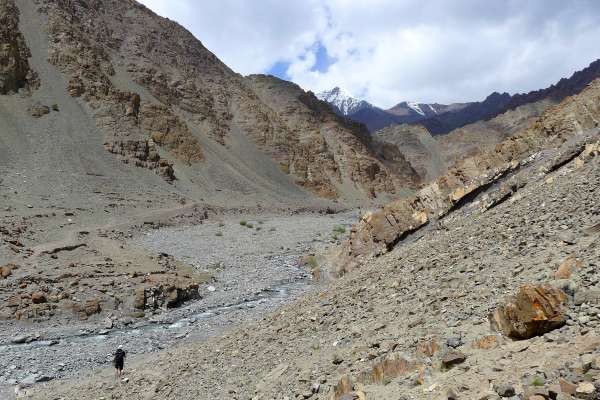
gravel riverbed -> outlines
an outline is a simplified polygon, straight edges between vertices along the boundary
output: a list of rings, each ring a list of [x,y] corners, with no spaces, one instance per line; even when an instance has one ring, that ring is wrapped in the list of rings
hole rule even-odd
[[[114,326],[109,320],[75,321],[64,323],[57,321],[38,324],[16,322],[8,323],[0,336],[0,394],[6,397],[14,393],[14,386],[76,375],[94,368],[110,366],[114,349],[122,344],[130,357],[159,351],[184,342],[202,340],[220,333],[229,328],[261,316],[305,293],[313,284],[310,271],[299,266],[299,258],[331,245],[347,233],[351,223],[357,219],[355,212],[328,215],[313,214],[277,215],[225,215],[194,226],[171,227],[143,232],[131,239],[130,243],[154,253],[166,253],[193,266],[199,271],[210,271],[216,279],[200,287],[201,299],[187,304],[180,308],[150,313],[143,319],[127,321],[125,326]]]

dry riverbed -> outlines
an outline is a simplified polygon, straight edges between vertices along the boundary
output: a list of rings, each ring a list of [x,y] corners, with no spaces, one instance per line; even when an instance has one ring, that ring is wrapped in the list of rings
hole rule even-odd
[[[226,215],[214,217],[199,225],[174,227],[141,231],[127,243],[150,253],[165,253],[192,266],[199,272],[208,272],[214,276],[214,280],[200,286],[200,300],[187,303],[179,308],[148,313],[145,318],[132,319],[125,324],[114,325],[109,319],[75,320],[68,324],[49,321],[41,323],[5,322],[0,338],[0,396],[14,395],[15,387],[26,386],[42,381],[77,375],[88,370],[109,365],[115,348],[122,344],[132,359],[139,355],[158,351],[186,341],[198,341],[220,333],[229,328],[256,318],[294,299],[311,288],[313,284],[311,269],[315,261],[303,266],[298,262],[301,258],[331,245],[348,233],[350,224],[357,219],[354,212],[326,215],[313,213],[282,215]]]

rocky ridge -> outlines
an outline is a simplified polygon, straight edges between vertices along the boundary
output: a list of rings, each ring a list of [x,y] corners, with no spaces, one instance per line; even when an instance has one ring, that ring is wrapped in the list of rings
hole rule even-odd
[[[415,196],[393,202],[374,212],[365,214],[353,229],[350,240],[340,251],[336,263],[340,273],[352,269],[366,259],[386,253],[396,245],[405,235],[441,218],[483,189],[505,178],[523,166],[527,157],[549,148],[558,148],[563,143],[573,140],[578,140],[580,144],[566,150],[564,157],[574,157],[584,150],[586,136],[597,136],[599,108],[600,81],[596,80],[580,94],[566,99],[561,104],[546,111],[532,126],[500,143],[496,148],[474,157],[464,159],[448,172],[418,192]]]

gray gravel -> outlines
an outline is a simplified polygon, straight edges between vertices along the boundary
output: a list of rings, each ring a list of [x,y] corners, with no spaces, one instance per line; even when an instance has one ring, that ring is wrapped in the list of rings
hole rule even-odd
[[[203,340],[236,325],[256,318],[296,298],[312,286],[311,273],[297,264],[300,257],[333,244],[333,228],[343,225],[347,235],[349,225],[356,220],[356,212],[331,215],[305,214],[294,215],[228,216],[195,226],[162,229],[143,233],[132,239],[132,243],[153,252],[169,254],[196,267],[200,271],[212,271],[216,280],[201,287],[202,299],[177,309],[150,314],[147,319],[122,321],[128,325],[124,328],[109,328],[101,320],[77,322],[68,325],[55,323],[39,324],[15,324],[0,335],[0,392],[4,397],[13,392],[12,386],[24,381],[51,379],[76,375],[90,369],[105,366],[111,362],[114,349],[121,343],[132,357],[161,350],[188,340]],[[11,341],[23,335],[34,340],[29,343],[16,344]]]

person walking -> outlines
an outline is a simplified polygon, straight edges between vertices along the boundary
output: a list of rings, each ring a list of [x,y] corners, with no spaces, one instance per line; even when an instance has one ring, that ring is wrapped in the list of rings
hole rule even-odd
[[[123,373],[124,365],[126,354],[127,353],[123,350],[122,345],[119,345],[115,353],[114,358],[114,364],[116,371],[116,379],[118,380],[122,377]]]

